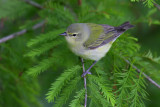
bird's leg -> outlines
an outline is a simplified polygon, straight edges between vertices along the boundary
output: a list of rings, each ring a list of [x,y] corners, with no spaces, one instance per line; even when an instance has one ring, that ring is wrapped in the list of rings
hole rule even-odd
[[[91,74],[91,72],[89,72],[92,67],[98,62],[96,60],[89,68],[88,70],[83,73],[81,77],[83,77],[87,74]]]
[[[84,82],[85,94],[85,98],[84,107],[88,106],[87,105],[87,84],[86,77],[82,77],[84,78]],[[85,73],[84,61],[82,57],[81,60],[83,69],[83,73]]]
[[[81,59],[83,70],[83,74],[85,72],[84,61],[82,57]]]

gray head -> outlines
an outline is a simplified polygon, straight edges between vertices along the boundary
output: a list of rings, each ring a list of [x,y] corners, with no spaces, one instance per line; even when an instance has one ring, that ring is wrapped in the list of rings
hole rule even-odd
[[[73,45],[83,43],[88,39],[90,32],[88,26],[84,23],[74,23],[76,24],[72,24],[67,28],[66,32],[65,32],[61,34],[59,34],[65,36],[66,39],[69,44]]]

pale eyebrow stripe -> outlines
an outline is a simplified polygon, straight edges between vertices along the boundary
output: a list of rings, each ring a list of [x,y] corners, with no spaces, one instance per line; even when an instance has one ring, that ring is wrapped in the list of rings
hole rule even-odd
[[[77,33],[66,33],[69,34],[79,34]]]

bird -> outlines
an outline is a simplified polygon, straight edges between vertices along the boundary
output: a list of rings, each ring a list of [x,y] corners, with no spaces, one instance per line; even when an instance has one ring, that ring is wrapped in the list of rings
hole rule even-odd
[[[110,49],[115,40],[123,33],[129,29],[134,27],[135,26],[129,23],[131,22],[128,21],[124,23],[117,27],[112,26],[105,24],[86,23],[74,23],[70,25],[64,33],[63,33],[59,35],[65,36],[65,38],[72,52],[78,56],[79,56],[84,59],[93,60],[94,62],[82,75],[82,77],[86,76],[86,74],[91,74],[90,69],[102,58],[103,58]]]

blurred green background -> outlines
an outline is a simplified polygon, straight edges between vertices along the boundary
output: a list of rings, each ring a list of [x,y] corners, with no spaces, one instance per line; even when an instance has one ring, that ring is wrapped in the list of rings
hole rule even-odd
[[[87,15],[84,11],[87,11],[91,13],[96,13],[96,17],[92,17],[92,14],[88,16],[95,20],[99,20],[102,16],[107,21],[97,22],[103,24],[108,24],[114,26],[116,26],[126,21],[129,21],[137,27],[131,30],[129,34],[134,37],[138,38],[138,43],[141,47],[140,51],[145,54],[148,53],[149,50],[153,52],[154,56],[160,56],[160,6],[142,2],[135,2],[127,0],[33,0],[32,3],[27,0],[0,0],[0,39],[8,35],[13,33],[24,29],[28,29],[28,32],[18,37],[12,39],[0,44],[0,107],[51,107],[53,103],[48,103],[45,98],[51,83],[59,76],[61,72],[51,72],[55,69],[54,67],[46,72],[40,74],[37,78],[33,78],[27,75],[25,71],[35,63],[36,59],[31,59],[23,56],[29,51],[26,45],[29,40],[39,35],[47,32],[52,29],[60,27],[65,28],[71,23],[67,20],[65,24],[58,21],[51,17],[51,13],[56,17],[64,17],[54,13],[55,10],[61,12],[58,7],[58,6],[64,9],[68,9],[74,20],[79,20],[83,21],[83,15]],[[147,89],[148,94],[149,92],[148,98],[145,102],[146,107],[160,107],[160,89],[159,89],[148,82]],[[32,26],[46,19],[48,23],[54,23],[56,26],[52,26],[52,24],[44,24],[39,28],[35,30],[32,30]],[[55,6],[49,6],[48,2],[51,2],[55,4]],[[36,7],[34,3],[37,3],[43,7]],[[84,12],[82,15],[76,15],[83,10]],[[160,4],[160,1],[156,0],[156,4]],[[61,26],[57,27],[56,24]],[[93,22],[90,19],[89,22]],[[147,1],[153,1],[149,0]]]

